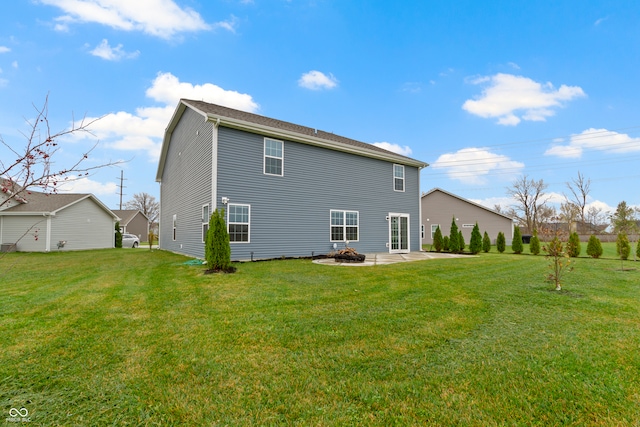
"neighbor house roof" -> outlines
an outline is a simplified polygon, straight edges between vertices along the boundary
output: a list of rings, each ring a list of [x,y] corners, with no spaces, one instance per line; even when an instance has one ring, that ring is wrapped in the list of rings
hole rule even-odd
[[[441,192],[447,195],[455,198],[467,203],[483,209],[487,211],[503,217],[513,221],[513,218],[482,205],[469,200],[444,190],[440,188],[434,188],[424,194],[420,197],[423,198],[437,191]]]
[[[303,126],[255,114],[201,101],[181,99],[175,112],[166,130],[160,158],[156,181],[161,180],[171,135],[184,111],[187,107],[192,109],[219,125],[297,142],[389,161],[420,168],[427,167],[427,163],[383,149],[376,146],[313,128]]]
[[[117,215],[120,219],[121,225],[125,226],[126,225],[133,219],[134,219],[137,214],[141,214],[148,222],[150,220],[149,219],[142,211],[138,210],[112,210],[113,213]]]
[[[31,191],[23,193],[25,201],[19,204],[1,211],[0,215],[54,215],[58,212],[85,199],[91,199],[104,210],[108,212],[113,217],[117,220],[117,217],[111,210],[92,194],[63,193],[51,194]]]

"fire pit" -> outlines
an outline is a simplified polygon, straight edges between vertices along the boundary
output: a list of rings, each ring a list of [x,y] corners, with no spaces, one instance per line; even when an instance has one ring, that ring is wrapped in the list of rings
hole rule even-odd
[[[366,255],[357,253],[355,249],[347,247],[347,248],[341,250],[337,252],[334,256],[335,262],[352,263],[364,263]]]

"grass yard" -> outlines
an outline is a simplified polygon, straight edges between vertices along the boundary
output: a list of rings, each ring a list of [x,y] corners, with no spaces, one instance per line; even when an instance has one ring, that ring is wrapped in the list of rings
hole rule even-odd
[[[161,251],[113,250],[40,254],[11,253],[0,259],[0,404],[8,426],[11,408],[27,410],[31,426],[178,425],[450,426],[536,425],[639,426],[640,418],[640,263],[629,261],[621,272],[619,261],[578,258],[560,293],[544,282],[548,262],[542,257],[489,253],[480,256],[369,267],[341,267],[312,264],[308,259],[239,264],[237,273],[230,275],[202,275],[203,267],[182,264],[189,258]]]

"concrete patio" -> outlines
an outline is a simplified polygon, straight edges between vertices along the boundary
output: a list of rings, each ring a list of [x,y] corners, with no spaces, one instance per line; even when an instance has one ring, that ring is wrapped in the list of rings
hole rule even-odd
[[[313,261],[314,263],[339,266],[352,266],[356,267],[363,266],[368,266],[392,264],[402,262],[419,261],[433,259],[442,259],[468,257],[470,255],[461,255],[445,253],[427,252],[412,252],[401,254],[379,253],[366,254],[364,263],[354,263],[336,262],[333,258],[317,259]]]

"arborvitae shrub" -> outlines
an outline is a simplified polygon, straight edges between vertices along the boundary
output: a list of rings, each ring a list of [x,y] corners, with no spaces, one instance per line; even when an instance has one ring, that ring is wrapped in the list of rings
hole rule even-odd
[[[122,238],[123,240],[122,234],[120,230],[119,222],[116,222],[115,225],[115,247],[118,248],[122,248]]]
[[[639,260],[640,258],[640,239],[637,243],[636,252],[636,256]]]
[[[631,247],[627,235],[624,233],[619,233],[617,239],[616,244],[616,248],[618,256],[623,260],[628,259],[631,249]]]
[[[206,238],[205,251],[205,258],[207,262],[208,271],[228,271],[231,269],[230,254],[231,250],[230,248],[229,237],[224,217],[224,209],[216,209],[211,216],[209,222],[209,227]]]
[[[537,231],[535,229],[531,238],[530,242],[530,246],[529,246],[531,254],[535,255],[539,254],[541,250],[540,241],[537,235]]]
[[[587,249],[587,255],[591,256],[593,258],[599,258],[603,253],[603,249],[601,243],[601,242],[595,235],[591,235],[588,242]]]
[[[460,236],[459,233],[458,228],[455,222],[455,216],[452,220],[449,239],[449,248],[450,252],[455,253],[461,252],[460,251],[460,244],[459,240]]]
[[[581,251],[581,245],[579,235],[576,233],[578,232],[574,232],[570,234],[569,239],[567,243],[567,253],[568,253],[570,257],[577,257],[580,255]]]
[[[501,253],[505,252],[506,246],[506,241],[505,236],[503,232],[499,232],[497,238],[496,242],[497,250]]]
[[[512,251],[516,254],[521,254],[523,251],[523,243],[521,234],[520,230],[518,226],[514,226],[514,234],[512,244]]]
[[[448,236],[444,236],[443,239],[443,249],[446,253],[447,252],[450,250],[449,243],[449,238]]]
[[[470,242],[469,249],[472,254],[478,254],[482,249],[482,237],[480,233],[479,227],[477,221],[472,231]]]
[[[459,244],[460,252],[463,252],[465,248],[466,245],[464,239],[462,232],[462,230],[460,230],[459,233]]]
[[[443,248],[444,245],[443,236],[439,226],[438,226],[434,234],[433,240],[433,244],[436,251],[437,252],[441,252]]]
[[[482,250],[486,253],[488,253],[490,251],[491,247],[491,241],[489,236],[487,232],[485,231],[483,236],[482,243]]]

